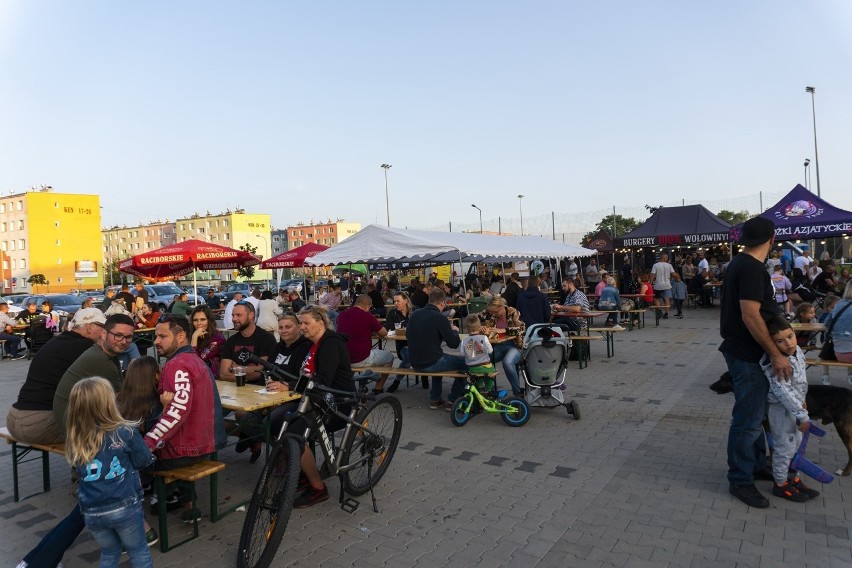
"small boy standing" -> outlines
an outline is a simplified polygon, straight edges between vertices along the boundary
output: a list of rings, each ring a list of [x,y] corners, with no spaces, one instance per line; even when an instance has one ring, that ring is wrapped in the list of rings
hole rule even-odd
[[[680,276],[677,272],[673,272],[671,276],[671,288],[672,296],[677,313],[676,313],[675,318],[682,319],[683,317],[682,311],[683,303],[687,296],[687,285],[682,281]]]
[[[483,378],[483,385],[477,384],[477,388],[484,391],[490,391],[494,389],[494,377],[496,377],[496,369],[491,360],[491,355],[493,348],[487,336],[481,333],[482,325],[479,317],[475,314],[471,314],[464,319],[465,329],[470,330],[470,335],[460,342],[459,351],[464,356],[469,375]]]
[[[819,495],[818,491],[808,488],[800,479],[797,472],[790,469],[791,462],[802,440],[802,433],[809,429],[809,417],[805,402],[808,386],[804,353],[797,344],[796,336],[789,322],[785,318],[777,317],[767,322],[767,328],[775,344],[781,352],[787,355],[793,370],[792,376],[789,382],[779,380],[771,375],[772,369],[771,361],[767,355],[763,356],[760,362],[769,382],[770,389],[767,397],[768,407],[767,413],[774,444],[774,449],[772,454],[773,494],[794,502],[804,502]]]

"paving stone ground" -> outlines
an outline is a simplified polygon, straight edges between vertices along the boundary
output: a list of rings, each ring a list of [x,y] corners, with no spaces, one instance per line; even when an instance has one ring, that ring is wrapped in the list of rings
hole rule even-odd
[[[276,564],[307,567],[452,566],[620,567],[661,566],[707,567],[852,566],[852,545],[849,538],[852,500],[843,497],[852,480],[842,477],[820,488],[822,496],[800,505],[770,496],[770,509],[749,509],[727,493],[725,449],[732,395],[717,395],[707,388],[725,369],[718,350],[718,310],[689,309],[682,320],[669,319],[641,330],[618,333],[615,358],[606,359],[604,342],[592,342],[593,360],[587,370],[569,366],[567,395],[580,403],[582,420],[576,421],[563,410],[534,409],[531,421],[523,428],[509,428],[496,416],[479,415],[463,428],[453,427],[446,412],[428,410],[426,391],[414,385],[397,393],[404,406],[404,429],[399,451],[376,493],[381,513],[373,513],[367,496],[353,515],[340,510],[334,499],[312,509],[293,512]],[[13,502],[10,447],[0,446],[0,564],[12,566],[73,506],[69,468],[59,457],[51,456],[53,491]],[[233,566],[244,513],[236,512],[217,523],[201,522],[201,538],[167,553],[153,552],[156,567]],[[247,457],[225,450],[219,458],[229,464],[220,482],[220,498],[224,506],[244,500],[252,489],[260,466],[248,464]],[[846,464],[846,452],[831,425],[827,437],[809,447],[809,457],[831,472]],[[0,363],[0,415],[4,416],[16,396],[28,365],[25,360]],[[65,567],[95,566],[99,550],[85,532],[65,555]],[[22,466],[22,489],[24,496],[40,490],[40,464],[36,462]],[[833,383],[847,386],[843,370],[832,370]],[[819,382],[819,370],[810,370],[812,383]],[[332,479],[329,488],[336,495],[340,484]],[[177,535],[185,529],[179,523],[171,525]],[[758,486],[768,494],[769,481]]]

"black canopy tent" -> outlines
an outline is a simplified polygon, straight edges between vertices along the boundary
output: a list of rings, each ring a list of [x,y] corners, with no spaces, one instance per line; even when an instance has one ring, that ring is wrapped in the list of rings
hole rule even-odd
[[[701,204],[677,207],[660,207],[641,225],[632,231],[615,238],[613,242],[616,247],[666,247],[711,245],[727,242],[731,225],[719,218]]]

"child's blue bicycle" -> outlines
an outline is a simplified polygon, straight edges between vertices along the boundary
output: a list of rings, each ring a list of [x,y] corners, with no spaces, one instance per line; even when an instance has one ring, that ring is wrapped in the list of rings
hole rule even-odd
[[[522,398],[514,396],[507,396],[508,391],[504,390],[496,391],[493,375],[472,375],[468,374],[465,393],[454,402],[451,412],[451,420],[454,425],[460,427],[465,425],[473,415],[484,412],[491,414],[500,414],[504,422],[509,426],[520,427],[527,423],[530,417],[530,409],[526,401]],[[480,392],[481,388],[485,393]]]

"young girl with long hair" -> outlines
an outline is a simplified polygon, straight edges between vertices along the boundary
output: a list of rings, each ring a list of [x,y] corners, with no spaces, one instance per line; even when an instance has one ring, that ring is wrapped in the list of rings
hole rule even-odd
[[[106,379],[95,377],[80,380],[71,390],[67,413],[66,457],[79,474],[78,495],[86,526],[101,548],[100,568],[117,567],[121,558],[122,548],[126,550],[134,568],[151,567],[152,562],[146,538],[142,505],[142,492],[138,469],[149,466],[154,458],[144,442],[135,422],[126,421],[119,412],[113,387]]]

